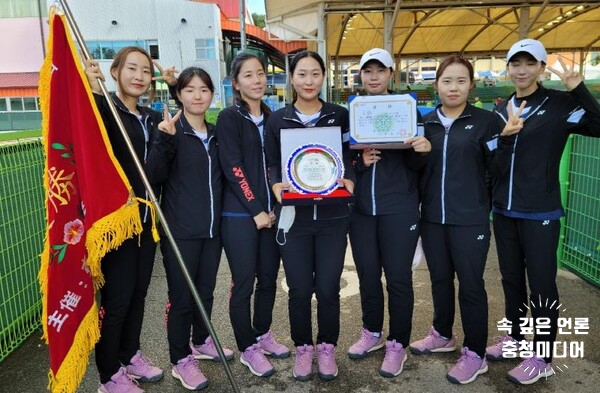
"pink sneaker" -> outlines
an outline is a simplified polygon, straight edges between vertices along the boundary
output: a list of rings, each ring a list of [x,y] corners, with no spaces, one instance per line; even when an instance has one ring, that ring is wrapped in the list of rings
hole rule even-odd
[[[286,346],[275,341],[271,331],[270,331],[257,338],[260,348],[264,354],[269,356],[273,358],[281,359],[286,358],[290,356],[290,350]]]
[[[208,386],[208,381],[202,372],[199,367],[199,362],[195,359],[193,355],[188,355],[188,356],[178,361],[177,364],[172,367],[172,376],[180,381],[185,388],[189,390],[201,390]]]
[[[551,363],[547,363],[541,358],[536,357],[534,353],[534,357],[525,359],[519,365],[508,372],[507,377],[508,380],[514,383],[524,385],[529,385],[535,383],[541,378],[546,376],[546,378],[555,374]]]
[[[467,384],[474,381],[478,375],[482,374],[488,371],[487,363],[485,358],[480,358],[475,352],[471,351],[465,346],[461,351],[461,356],[452,368],[447,374],[447,378],[450,382],[458,384]]]
[[[296,357],[294,366],[293,370],[293,374],[295,379],[301,381],[307,381],[311,379],[312,375],[312,364],[314,348],[312,345],[305,345],[296,347]]]
[[[486,359],[494,361],[500,361],[505,359],[503,355],[503,347],[505,342],[514,341],[517,349],[519,347],[518,343],[512,336],[507,335],[500,337],[494,337],[495,343],[490,346],[486,348]]]
[[[321,380],[328,381],[333,380],[338,374],[338,369],[336,361],[335,352],[335,348],[333,344],[323,343],[317,345],[318,374]]]
[[[254,375],[261,377],[267,377],[272,375],[275,371],[274,369],[260,348],[258,343],[247,348],[240,356],[240,361],[243,365],[247,366]]]
[[[455,337],[454,335],[448,339],[442,337],[432,326],[427,335],[422,339],[414,342],[409,345],[410,350],[414,354],[420,355],[443,352],[451,352],[456,350]]]
[[[98,389],[98,393],[144,393],[144,391],[138,387],[137,382],[131,378],[127,373],[125,367],[121,367],[117,373],[112,376],[110,381],[100,385]]]
[[[350,347],[348,351],[348,357],[351,359],[360,359],[366,357],[369,353],[377,350],[383,348],[385,341],[382,332],[380,332],[380,336],[376,338],[375,333],[371,332],[364,328],[362,328],[359,340]]]
[[[406,350],[402,345],[395,340],[386,342],[386,350],[384,359],[381,367],[379,371],[380,375],[384,377],[390,378],[394,377],[398,375],[402,372],[403,366],[407,359],[407,355]]]
[[[160,380],[163,376],[163,372],[159,367],[153,366],[149,359],[142,355],[141,351],[139,349],[131,360],[129,365],[126,366],[126,370],[127,374],[133,378],[142,382],[155,382]]]
[[[200,345],[194,345],[192,341],[190,341],[190,347],[193,355],[195,359],[202,360],[210,360],[220,362],[220,358],[215,343],[209,335],[204,343]],[[222,349],[226,359],[228,361],[232,360],[234,357],[233,351],[224,347]]]

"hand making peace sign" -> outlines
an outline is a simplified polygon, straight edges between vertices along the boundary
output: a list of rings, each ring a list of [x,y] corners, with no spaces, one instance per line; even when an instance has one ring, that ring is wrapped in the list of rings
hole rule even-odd
[[[179,110],[173,118],[171,115],[166,104],[163,107],[163,121],[158,124],[158,129],[161,131],[171,135],[176,135],[176,129],[175,124],[179,119],[182,113],[182,110]]]
[[[163,69],[161,65],[157,61],[153,61],[154,64],[158,69],[161,75],[152,78],[152,80],[159,81],[164,81],[167,85],[171,86],[175,86],[177,82],[177,78],[174,74],[180,72],[173,66]]]
[[[578,72],[575,71],[575,65],[570,70],[559,55],[558,60],[564,72],[561,72],[549,66],[545,67],[550,71],[560,77],[561,80],[565,86],[568,91],[575,89],[582,81],[582,79]]]
[[[527,102],[523,101],[519,107],[516,113],[514,113],[513,102],[514,101],[510,100],[507,106],[508,116],[508,120],[503,130],[500,135],[503,136],[508,136],[519,133],[523,127],[524,120],[520,117],[525,107]]]

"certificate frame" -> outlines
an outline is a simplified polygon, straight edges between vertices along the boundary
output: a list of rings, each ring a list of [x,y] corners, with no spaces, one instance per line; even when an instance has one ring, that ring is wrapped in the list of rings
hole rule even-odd
[[[371,148],[394,149],[410,148],[411,146],[403,142],[407,139],[419,135],[417,120],[417,103],[414,97],[408,94],[391,94],[387,95],[379,95],[351,96],[349,101],[350,123],[350,148],[355,149]]]

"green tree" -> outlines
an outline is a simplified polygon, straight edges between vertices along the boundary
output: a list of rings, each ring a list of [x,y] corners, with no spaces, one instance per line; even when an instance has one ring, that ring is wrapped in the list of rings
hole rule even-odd
[[[266,22],[265,24],[266,18],[266,16],[261,14],[253,13],[252,14],[252,18],[256,27],[265,28],[266,26]]]

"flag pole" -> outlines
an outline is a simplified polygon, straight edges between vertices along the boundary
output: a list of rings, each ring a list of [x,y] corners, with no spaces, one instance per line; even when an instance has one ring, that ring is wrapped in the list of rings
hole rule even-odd
[[[135,150],[127,133],[115,106],[103,81],[98,79],[99,84],[106,101],[123,137],[140,176],[152,203],[157,213],[166,236],[175,254],[177,260],[204,322],[215,344],[216,348],[234,392],[239,393],[240,391],[225,356],[219,340],[208,315],[201,301],[200,297],[182,257],[181,253],[176,243],[166,219],[146,175],[143,167],[136,154]],[[70,28],[74,35],[86,60],[92,59],[91,57],[69,7],[66,0],[59,0]]]

